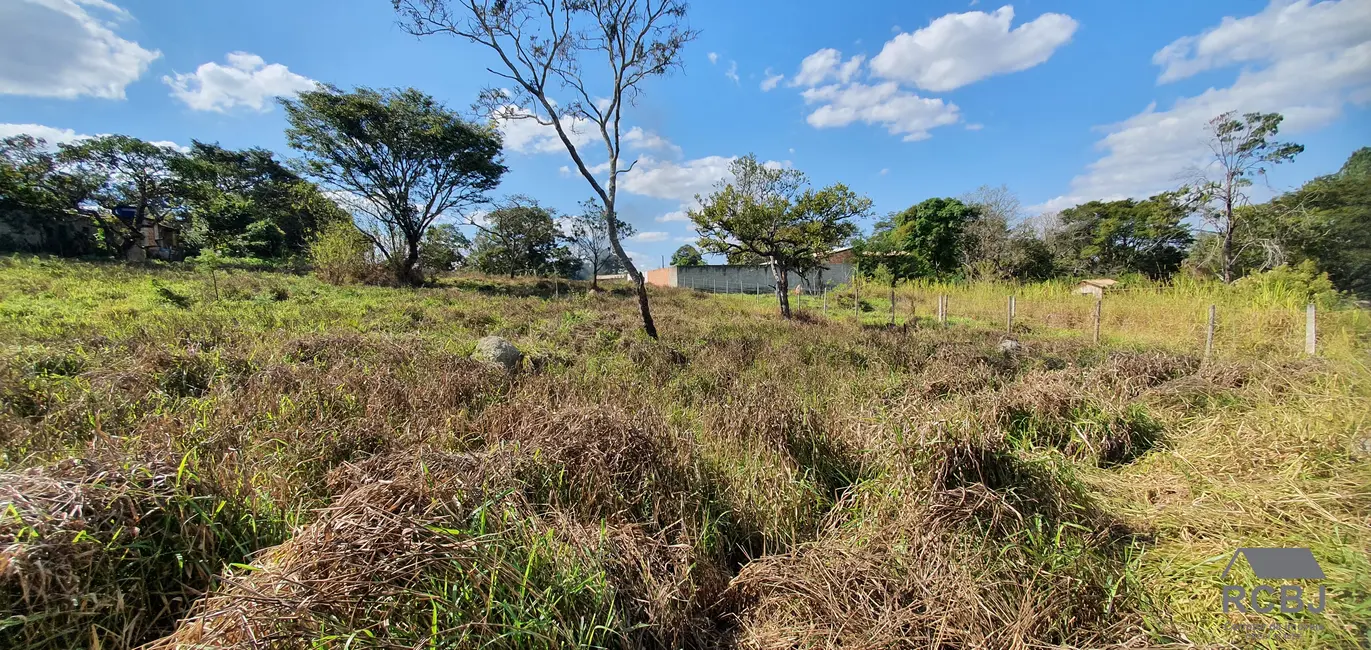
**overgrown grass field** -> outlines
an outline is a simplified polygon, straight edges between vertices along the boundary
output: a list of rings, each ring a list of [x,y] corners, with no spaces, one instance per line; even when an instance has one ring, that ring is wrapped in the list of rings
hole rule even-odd
[[[1320,313],[1320,355],[1303,356],[1303,304],[1275,296],[1263,301],[1205,285],[1106,296],[1101,346],[1089,339],[1090,303],[1062,286],[918,285],[897,291],[897,326],[888,328],[888,292],[863,286],[860,323],[849,291],[804,300],[798,319],[781,321],[769,296],[715,296],[674,289],[652,292],[661,340],[642,336],[628,291],[588,292],[585,286],[458,276],[426,290],[336,286],[294,274],[139,267],[14,257],[0,260],[0,648],[697,648],[1362,647],[1371,642],[1371,375],[1367,313],[1338,307]],[[1324,570],[1328,607],[1320,614],[1222,613],[1219,577],[1237,547],[1310,547]],[[470,360],[477,339],[492,334],[510,339],[526,356],[513,374]],[[1248,637],[1234,623],[1318,623],[1296,638]],[[1214,358],[1200,359],[1207,304],[1221,309]],[[1003,345],[1005,296],[1017,294],[1016,347]],[[937,294],[950,294],[952,323],[942,328],[932,319]],[[1228,580],[1249,588],[1264,583],[1240,562]]]

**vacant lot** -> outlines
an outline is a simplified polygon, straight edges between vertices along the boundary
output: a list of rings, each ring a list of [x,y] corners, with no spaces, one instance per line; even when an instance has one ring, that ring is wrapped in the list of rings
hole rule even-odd
[[[662,340],[642,337],[630,295],[472,278],[422,290],[336,287],[288,274],[151,269],[15,258],[0,261],[0,648],[338,647],[1001,648],[1060,646],[1357,647],[1368,642],[1371,599],[1371,402],[1366,315],[1330,312],[1327,351],[1314,359],[1300,355],[1302,314],[1286,305],[1251,307],[1232,298],[1216,358],[1201,364],[1202,306],[1214,296],[1159,292],[1110,304],[1102,346],[1082,335],[1089,305],[1046,290],[1023,289],[1017,349],[1004,349],[999,288],[965,288],[952,298],[953,324],[939,329],[922,293],[897,296],[898,321],[907,324],[910,299],[921,322],[889,329],[880,302],[856,325],[850,295],[831,295],[828,313],[812,298],[796,322],[780,321],[769,298],[662,291],[653,296]],[[1242,561],[1220,578],[1235,548],[1308,546],[1324,569],[1327,607],[1321,614],[1222,614],[1219,586],[1263,584]],[[526,352],[522,368],[512,375],[468,360],[477,338],[504,335]],[[1241,623],[1318,623],[1294,640],[1249,640],[1229,627]]]

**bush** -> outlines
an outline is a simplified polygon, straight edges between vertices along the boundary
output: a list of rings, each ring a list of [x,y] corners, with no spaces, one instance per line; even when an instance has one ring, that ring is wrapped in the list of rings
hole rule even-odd
[[[1343,299],[1326,272],[1319,272],[1313,260],[1306,260],[1295,266],[1282,265],[1266,271],[1249,275],[1237,281],[1234,286],[1244,293],[1250,295],[1254,302],[1262,306],[1295,305],[1314,303],[1322,307],[1334,307]]]
[[[361,281],[369,276],[374,266],[372,259],[373,247],[370,241],[350,222],[343,221],[333,223],[323,229],[311,244],[309,253],[314,272],[324,281],[335,284]]]

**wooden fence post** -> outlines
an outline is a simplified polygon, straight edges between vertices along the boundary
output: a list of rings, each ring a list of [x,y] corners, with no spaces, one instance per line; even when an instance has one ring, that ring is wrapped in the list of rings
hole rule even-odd
[[[890,325],[894,325],[896,321],[896,315],[895,317],[896,307],[895,290],[894,283],[892,282],[889,293],[891,306],[890,307]]]
[[[1210,304],[1208,311],[1208,320],[1206,330],[1206,335],[1204,357],[1204,361],[1208,362],[1212,354],[1215,330],[1216,322],[1216,305]]]
[[[859,286],[859,277],[854,275],[853,278],[854,300],[854,316],[860,325],[860,309]]]
[[[1308,303],[1306,311],[1306,324],[1305,353],[1309,355],[1316,355],[1316,307],[1314,303]]]
[[[1103,297],[1101,293],[1097,298],[1094,305],[1093,316],[1093,340],[1094,344],[1098,345],[1100,341],[1101,321],[1101,317]]]
[[[942,293],[939,297],[939,311],[938,316],[939,324],[944,326],[947,324],[948,316],[948,296]]]
[[[1007,302],[1007,311],[1006,332],[1012,334],[1012,330],[1015,308],[1015,296],[1009,295]]]
[[[827,313],[827,307],[828,305],[826,289],[826,285],[823,285],[821,288],[823,304],[823,314],[826,319]]]

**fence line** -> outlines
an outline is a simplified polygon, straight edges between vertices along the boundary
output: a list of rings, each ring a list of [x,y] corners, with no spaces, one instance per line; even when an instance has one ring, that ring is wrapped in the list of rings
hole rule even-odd
[[[1130,337],[1142,340],[1161,339],[1167,344],[1179,343],[1192,350],[1201,349],[1206,360],[1213,357],[1220,338],[1230,342],[1225,348],[1255,348],[1278,352],[1282,350],[1292,354],[1301,348],[1291,340],[1291,326],[1298,327],[1292,317],[1298,312],[1277,307],[1255,307],[1259,322],[1245,327],[1245,331],[1273,330],[1275,324],[1287,333],[1285,337],[1233,336],[1220,332],[1219,313],[1223,308],[1217,303],[1200,303],[1189,323],[1201,322],[1200,327],[1188,326],[1194,338],[1187,337],[1184,330],[1171,329],[1162,331],[1166,324],[1160,324],[1156,334],[1146,332],[1146,326],[1129,328],[1131,314],[1147,306],[1131,305],[1114,310],[1111,322],[1123,325],[1124,331],[1114,333],[1113,338]],[[1079,332],[1095,345],[1102,344],[1111,327],[1105,321],[1105,301],[1116,302],[1119,292],[1110,291],[1075,310],[1032,309],[1025,318],[1018,309],[1026,305],[1056,305],[1054,297],[1021,304],[1018,293],[1004,295],[1002,318],[1003,330],[1008,336],[1023,332],[1032,323],[1043,322],[1054,329]],[[919,326],[918,305],[924,299],[934,304],[925,320],[945,327],[954,316],[950,307],[950,295],[941,292],[931,296],[917,291],[909,296],[910,304],[907,326]],[[1305,308],[1303,353],[1313,356],[1321,353],[1316,305],[1310,302]],[[980,308],[968,304],[962,309],[960,318],[984,322],[987,317],[982,293]],[[876,321],[892,326],[900,323],[897,313],[898,295],[893,286],[888,294],[890,302],[887,318]],[[854,282],[852,295],[854,299],[853,313],[858,323],[873,324],[862,316],[861,287]],[[1244,321],[1239,318],[1225,321],[1224,332],[1243,325]],[[826,290],[822,297],[825,317],[829,315]],[[1184,302],[1193,302],[1194,297],[1186,296]],[[1235,312],[1243,314],[1244,308],[1236,307]],[[1164,310],[1174,313],[1174,309],[1167,305]],[[1165,297],[1165,293],[1155,292],[1160,297]]]

